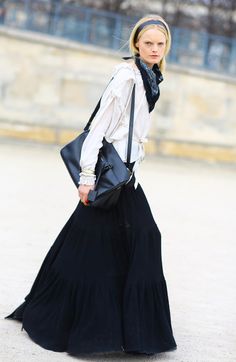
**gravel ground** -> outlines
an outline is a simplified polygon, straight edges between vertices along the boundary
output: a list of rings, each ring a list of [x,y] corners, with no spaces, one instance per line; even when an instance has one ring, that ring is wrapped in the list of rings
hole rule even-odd
[[[147,358],[128,356],[122,353],[85,355],[78,358],[69,355],[45,350],[31,341],[26,332],[21,330],[21,323],[3,318],[21,303],[28,292],[44,257],[57,235],[76,206],[78,201],[77,193],[61,160],[58,147],[6,141],[1,140],[0,149],[1,177],[0,199],[1,241],[0,266],[0,361],[4,362],[47,361],[54,362],[86,360],[90,361],[143,360],[197,362],[211,362],[236,361],[236,294],[235,285],[236,265],[235,261],[236,253],[236,222],[235,218],[236,192],[236,167],[172,159],[157,158],[145,160],[139,172],[139,180],[146,194],[158,225],[162,233],[162,250],[164,271],[167,282],[174,335],[178,346],[177,350]]]

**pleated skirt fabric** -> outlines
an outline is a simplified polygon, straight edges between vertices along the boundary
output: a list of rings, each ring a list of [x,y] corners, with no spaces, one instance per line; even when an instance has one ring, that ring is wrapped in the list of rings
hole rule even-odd
[[[123,189],[117,205],[109,210],[105,210],[86,207],[80,202],[62,229],[46,255],[30,290],[23,303],[5,318],[18,320],[22,322],[22,327],[28,334],[32,340],[44,348],[55,351],[66,351],[72,354],[101,352],[130,351],[145,353],[157,353],[173,350],[177,348],[172,329],[170,311],[166,281],[163,272],[161,252],[161,234],[153,217],[140,183],[135,190],[134,186]]]

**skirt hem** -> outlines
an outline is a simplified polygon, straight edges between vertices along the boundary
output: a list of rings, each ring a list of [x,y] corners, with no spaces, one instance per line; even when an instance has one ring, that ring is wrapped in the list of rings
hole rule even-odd
[[[156,349],[157,348],[149,349],[143,349],[141,351],[139,346],[130,348],[129,347],[125,347],[121,344],[114,346],[107,347],[109,346],[107,346],[103,348],[100,347],[93,350],[82,349],[74,350],[76,349],[71,349],[67,347],[63,348],[58,346],[50,346],[38,340],[37,338],[33,337],[31,333],[29,332],[24,328],[21,328],[26,331],[31,340],[32,340],[38,345],[44,348],[45,349],[50,350],[56,352],[67,353],[73,356],[81,355],[86,354],[94,354],[113,353],[117,353],[121,352],[133,354],[143,354],[150,355],[168,352],[174,351],[178,348],[176,344]]]

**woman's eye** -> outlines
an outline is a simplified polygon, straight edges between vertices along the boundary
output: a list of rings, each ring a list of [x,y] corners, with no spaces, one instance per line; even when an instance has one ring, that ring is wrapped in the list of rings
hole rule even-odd
[[[147,45],[151,45],[153,43],[149,42],[146,42]]]

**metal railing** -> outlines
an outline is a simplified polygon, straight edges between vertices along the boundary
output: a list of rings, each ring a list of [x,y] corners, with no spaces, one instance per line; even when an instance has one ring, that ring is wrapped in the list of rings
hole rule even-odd
[[[16,28],[21,29],[44,33],[73,40],[86,44],[91,44],[120,51],[127,54],[129,52],[127,43],[129,34],[137,19],[110,12],[97,10],[93,8],[87,8],[74,5],[64,5],[58,0],[53,0],[49,1],[45,0],[8,0],[5,5],[0,5],[0,24]],[[185,65],[186,67],[204,69],[233,76],[236,77],[236,39],[213,35],[208,33],[175,27],[171,27],[172,39],[173,39],[172,46],[168,59],[170,63]]]

